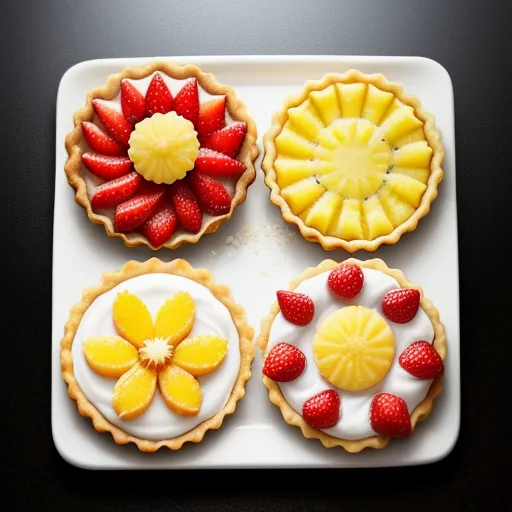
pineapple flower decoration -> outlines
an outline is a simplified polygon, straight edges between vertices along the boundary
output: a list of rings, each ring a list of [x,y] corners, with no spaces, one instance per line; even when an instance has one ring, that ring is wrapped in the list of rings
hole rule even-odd
[[[118,294],[113,305],[113,320],[118,336],[90,337],[83,342],[83,351],[87,362],[96,373],[105,377],[118,378],[113,391],[112,407],[122,420],[132,420],[143,414],[152,402],[157,386],[168,408],[181,416],[193,416],[198,414],[202,400],[200,384],[196,378],[214,372],[222,363],[227,352],[228,341],[208,334],[188,338],[194,325],[195,307],[192,297],[186,292],[178,292],[161,306],[154,322],[145,304],[135,295],[125,291]]]

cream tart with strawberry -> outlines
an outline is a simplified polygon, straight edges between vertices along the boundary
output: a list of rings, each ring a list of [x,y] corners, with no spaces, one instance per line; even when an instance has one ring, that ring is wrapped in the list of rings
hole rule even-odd
[[[419,220],[429,213],[431,204],[438,194],[438,186],[443,177],[442,165],[444,149],[432,116],[424,111],[418,99],[404,93],[401,85],[389,81],[381,74],[368,75],[351,69],[343,74],[328,74],[318,81],[308,81],[299,95],[287,99],[282,109],[274,115],[271,128],[264,136],[265,155],[262,164],[266,183],[271,190],[271,201],[280,207],[284,220],[297,225],[306,240],[320,243],[325,250],[340,248],[353,252],[361,249],[372,252],[383,244],[395,244],[405,232],[415,230]]]
[[[215,282],[208,271],[191,267],[186,261],[177,259],[167,264],[155,258],[142,263],[129,261],[119,271],[103,275],[100,283],[84,291],[81,302],[72,308],[61,345],[61,364],[63,377],[67,384],[69,396],[75,401],[81,415],[91,418],[97,432],[109,432],[117,444],[135,443],[141,451],[152,452],[162,447],[177,450],[186,442],[200,442],[208,430],[220,428],[226,415],[233,413],[239,400],[244,396],[253,356],[253,329],[248,326],[244,310],[235,303],[228,288]]]
[[[129,246],[144,244],[156,250],[161,247],[174,248],[186,242],[195,244],[203,234],[213,232],[232,215],[236,206],[245,200],[248,186],[255,180],[254,161],[258,154],[256,143],[256,127],[232,88],[217,82],[213,75],[202,72],[198,66],[156,62],[144,67],[128,68],[108,78],[105,86],[92,90],[87,96],[85,107],[74,114],[75,129],[66,138],[66,146],[69,156],[65,169],[69,183],[76,191],[76,200],[86,211],[91,222],[103,224],[108,236],[119,237]]]
[[[327,447],[341,446],[350,452],[358,452],[366,448],[385,448],[390,439],[411,436],[416,424],[430,414],[435,397],[442,391],[442,376],[447,349],[445,330],[437,311],[419,287],[409,282],[399,270],[389,269],[381,259],[365,261],[350,259],[340,264],[328,259],[316,267],[308,269],[292,282],[291,289],[277,291],[277,301],[264,321],[258,343],[264,354],[263,381],[269,392],[270,401],[279,407],[286,422],[300,428],[305,437],[318,439]]]

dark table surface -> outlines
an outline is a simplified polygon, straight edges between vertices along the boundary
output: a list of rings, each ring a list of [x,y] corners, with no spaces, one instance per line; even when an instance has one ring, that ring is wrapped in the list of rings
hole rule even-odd
[[[0,94],[0,146],[2,235],[2,338],[0,383],[3,441],[1,460],[0,508],[7,512],[27,504],[34,510],[62,511],[257,510],[395,510],[502,510],[511,506],[509,458],[512,454],[505,413],[509,412],[511,338],[504,328],[509,319],[510,295],[504,291],[510,280],[505,274],[505,242],[511,240],[511,160],[505,150],[511,140],[509,83],[504,80],[510,61],[510,30],[504,2],[439,0],[312,1],[272,0],[146,1],[134,0],[42,1],[0,0],[0,59],[2,74]],[[453,452],[441,462],[423,467],[369,470],[90,472],[70,466],[59,457],[52,443],[50,419],[51,275],[55,145],[55,103],[59,79],[70,66],[82,60],[111,57],[204,54],[344,54],[428,56],[444,65],[452,77],[455,95],[458,217],[459,221],[462,364],[462,424],[460,438]]]

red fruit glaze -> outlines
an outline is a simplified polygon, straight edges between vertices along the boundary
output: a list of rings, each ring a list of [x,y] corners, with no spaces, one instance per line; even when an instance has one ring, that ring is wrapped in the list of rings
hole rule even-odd
[[[194,78],[186,83],[175,97],[174,104],[175,113],[190,121],[195,125],[196,125],[199,113],[199,98],[197,80]]]
[[[304,294],[287,291],[277,291],[277,298],[282,313],[286,320],[298,326],[304,326],[310,323],[313,318],[315,310],[314,304],[311,298]]]
[[[203,175],[193,171],[188,174],[189,183],[202,210],[207,213],[214,216],[224,215],[230,211],[231,205],[231,198],[225,187],[220,183],[208,176]]]
[[[108,156],[91,152],[82,154],[82,160],[85,166],[95,175],[105,180],[111,180],[125,175],[132,170],[132,162],[127,156]]]
[[[350,300],[358,296],[363,287],[364,281],[364,275],[362,270],[357,264],[347,263],[334,268],[329,275],[327,283],[330,290],[336,295],[344,299]]]
[[[190,189],[187,184],[182,181],[178,181],[173,184],[171,190],[171,197],[179,222],[183,228],[189,231],[197,232],[201,229],[202,223],[202,213],[195,197],[193,193]]]
[[[146,113],[145,98],[135,87],[132,83],[125,79],[122,79],[120,88],[121,96],[121,104],[123,115],[131,124],[135,124],[143,119],[144,119]]]
[[[389,437],[406,437],[410,435],[412,431],[410,416],[405,402],[402,398],[390,393],[379,393],[374,398],[370,407],[370,422],[374,431],[381,435]]]
[[[302,415],[305,421],[312,427],[320,429],[324,429],[332,427],[339,421],[340,415],[340,398],[337,392],[333,390],[326,390],[315,395],[307,400],[303,406]]]
[[[202,137],[200,141],[203,148],[208,148],[234,158],[238,152],[247,132],[247,126],[245,122],[237,122],[228,126],[205,137]]]
[[[118,156],[126,154],[126,146],[121,144],[111,137],[106,134],[97,126],[93,123],[84,121],[81,124],[83,134],[86,141],[90,148],[94,151],[101,154],[111,156]]]
[[[116,179],[103,183],[97,187],[91,199],[91,204],[94,209],[112,208],[125,201],[135,194],[142,182],[142,178],[137,172],[133,171],[133,172]]]
[[[171,111],[173,106],[173,99],[172,95],[160,73],[156,72],[153,76],[145,96],[145,105],[147,113],[150,116],[156,113],[160,113],[165,114]]]
[[[420,292],[415,289],[396,289],[388,292],[384,297],[382,301],[382,309],[385,316],[393,322],[402,324],[411,321],[415,316],[419,307],[420,299]]]
[[[104,126],[106,131],[115,139],[119,142],[127,145],[133,128],[132,124],[127,121],[121,112],[114,110],[105,104],[100,100],[96,99],[92,102],[96,113],[100,119]]]
[[[262,371],[265,376],[277,382],[287,382],[297,379],[303,372],[306,365],[306,358],[302,351],[290,344],[284,342],[280,342],[273,347],[265,359]]]
[[[442,358],[432,345],[426,341],[416,341],[410,345],[403,351],[399,357],[399,363],[402,368],[413,376],[419,379],[433,379],[443,372],[444,366]]]

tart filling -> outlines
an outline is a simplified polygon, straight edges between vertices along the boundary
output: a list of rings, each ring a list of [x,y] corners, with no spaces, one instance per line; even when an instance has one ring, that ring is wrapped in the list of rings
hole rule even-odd
[[[92,222],[104,224],[109,235],[122,237],[127,245],[148,244],[155,250],[163,245],[172,249],[184,242],[196,242],[204,232],[213,232],[220,223],[230,217],[236,205],[245,199],[247,188],[255,178],[253,163],[257,155],[255,126],[231,88],[217,83],[212,76],[202,73],[196,66],[177,66],[165,63],[156,63],[144,68],[129,68],[119,75],[112,75],[104,88],[94,90],[88,95],[87,106],[75,114],[75,129],[65,140],[70,157],[66,165],[66,171],[70,184],[77,189],[77,202],[85,207]]]
[[[266,182],[272,190],[271,200],[280,206],[285,220],[297,223],[306,239],[319,241],[327,250],[342,247],[352,252],[359,249],[374,250],[382,243],[395,243],[403,232],[414,229],[419,219],[427,213],[443,174],[441,167],[444,151],[431,116],[422,111],[418,100],[404,95],[400,86],[389,82],[380,75],[365,75],[354,70],[342,75],[326,75],[320,82],[308,82],[300,96],[287,101],[283,110],[274,115],[272,128],[264,136],[265,156],[262,166],[266,174]]]
[[[433,397],[440,391],[440,380],[446,348],[444,329],[433,306],[421,295],[399,272],[388,269],[379,259],[364,263],[349,259],[344,265],[362,268],[359,290],[348,289],[355,278],[346,274],[333,280],[333,274],[344,267],[326,259],[319,267],[307,271],[291,294],[309,298],[314,307],[314,315],[306,326],[287,320],[290,302],[284,303],[282,298],[264,323],[260,344],[266,355],[263,371],[265,385],[269,388],[271,400],[280,407],[287,422],[300,426],[307,437],[319,437],[326,446],[340,445],[351,451],[358,451],[367,446],[384,447],[391,437],[402,437],[410,434],[417,419],[429,415]],[[306,302],[302,299],[294,305],[295,316]],[[336,287],[339,283],[349,291],[344,296]],[[294,372],[294,361],[300,361],[301,371]],[[283,375],[294,377],[281,379],[279,367],[287,369]],[[392,405],[381,405],[384,396]],[[297,355],[297,351],[304,355],[305,365]],[[285,352],[283,343],[294,348]]]

